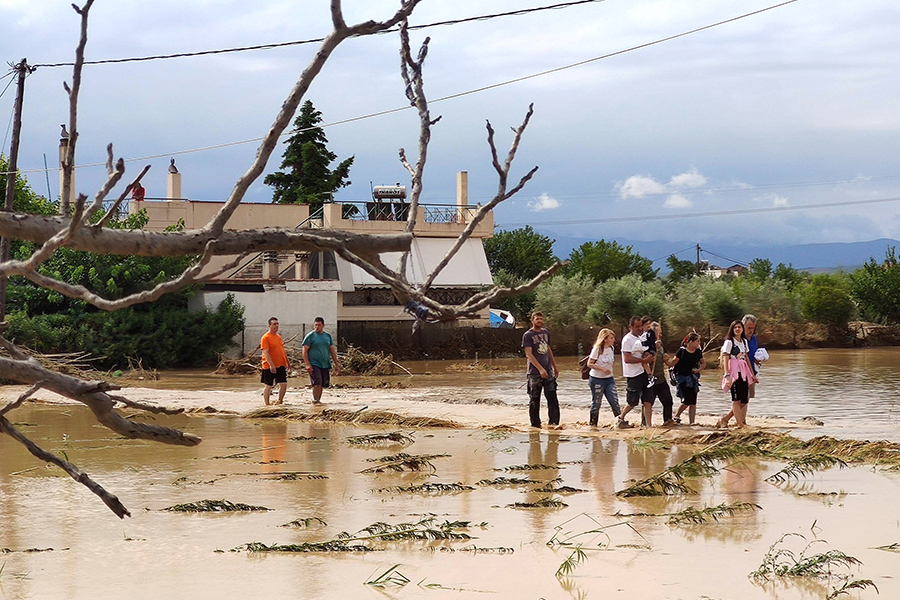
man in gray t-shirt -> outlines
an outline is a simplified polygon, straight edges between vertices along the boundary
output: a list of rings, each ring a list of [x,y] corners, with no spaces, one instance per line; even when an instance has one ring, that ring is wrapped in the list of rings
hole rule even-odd
[[[550,345],[550,334],[543,326],[543,314],[537,311],[532,314],[531,320],[532,326],[523,336],[522,346],[525,352],[527,360],[527,387],[529,398],[529,414],[531,426],[537,428],[541,428],[540,413],[540,397],[542,389],[546,398],[548,409],[548,420],[550,428],[558,428],[560,419],[559,405],[557,395],[557,384],[558,370]]]

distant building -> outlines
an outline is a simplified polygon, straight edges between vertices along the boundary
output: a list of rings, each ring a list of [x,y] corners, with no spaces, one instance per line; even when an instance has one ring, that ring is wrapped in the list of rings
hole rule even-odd
[[[702,260],[700,263],[700,274],[716,279],[720,278],[724,275],[731,275],[737,277],[744,275],[749,272],[748,268],[738,264],[727,267],[723,267],[712,265],[706,260]]]
[[[333,253],[259,252],[244,259],[239,265],[204,283],[200,291],[191,301],[191,309],[217,305],[231,292],[245,308],[246,327],[243,336],[243,350],[251,351],[264,331],[269,316],[278,316],[285,338],[310,331],[315,316],[322,316],[329,326],[362,322],[411,321],[413,317],[405,313],[388,286]],[[308,205],[242,203],[227,224],[227,229],[252,229],[292,226],[298,229],[329,229],[362,233],[398,233],[404,231],[409,210],[405,187],[399,186],[375,186],[372,201],[363,203],[327,203],[311,215]],[[468,206],[467,172],[459,172],[457,178],[457,203],[452,205],[420,204],[406,276],[413,285],[420,282],[446,254],[477,210]],[[493,284],[482,241],[493,233],[493,214],[489,213],[432,285],[429,295],[444,304],[460,303]],[[159,231],[182,220],[186,229],[202,228],[217,212],[224,203],[186,200],[176,197],[131,201],[129,211],[146,210],[150,220],[145,229]],[[205,273],[214,273],[233,260],[235,256],[219,256],[213,258],[205,269]],[[380,256],[385,265],[397,267],[400,253],[385,253]],[[486,308],[478,321],[463,321],[468,325],[489,326],[489,312]],[[169,181],[168,192],[180,192],[180,173],[170,174],[169,178],[178,177],[178,186]]]

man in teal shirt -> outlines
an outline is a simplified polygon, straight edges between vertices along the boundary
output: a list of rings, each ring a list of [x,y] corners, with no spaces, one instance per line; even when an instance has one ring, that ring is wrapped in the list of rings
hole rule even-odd
[[[333,362],[335,374],[340,375],[340,367],[335,344],[330,334],[324,331],[324,318],[316,317],[314,321],[314,330],[307,334],[303,340],[303,357],[309,374],[313,392],[313,404],[320,404],[323,389],[330,386],[330,372]]]

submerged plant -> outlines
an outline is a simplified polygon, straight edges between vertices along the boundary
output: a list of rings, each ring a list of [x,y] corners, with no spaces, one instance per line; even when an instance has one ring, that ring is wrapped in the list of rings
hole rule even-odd
[[[871,579],[864,579],[862,580],[854,580],[845,582],[840,588],[833,588],[831,593],[827,596],[826,600],[833,600],[844,594],[848,594],[853,590],[863,590],[869,587],[875,588],[876,593],[880,593],[877,587]]]
[[[587,490],[576,488],[569,486],[554,486],[555,480],[547,481],[544,486],[536,488],[530,491],[541,493],[553,493],[568,494],[583,493],[587,491]]]
[[[510,478],[501,476],[493,479],[484,479],[479,481],[476,485],[483,486],[503,486],[524,485],[528,485],[542,482],[530,479],[520,478]]]
[[[365,585],[370,585],[376,587],[384,588],[390,586],[400,587],[404,586],[410,582],[411,580],[397,570],[402,565],[396,564],[377,577],[365,582]]]
[[[761,452],[757,449],[745,444],[738,444],[716,443],[709,447],[651,477],[641,480],[622,490],[617,491],[615,495],[620,497],[653,496],[671,495],[680,493],[687,494],[695,493],[693,489],[684,481],[689,478],[700,477],[707,477],[718,473],[716,462],[733,459],[740,456],[757,455]]]
[[[549,470],[558,469],[558,465],[551,466],[542,464],[526,464],[522,465],[516,465],[500,468],[495,468],[494,471],[519,471],[542,470]]]
[[[819,453],[803,456],[791,462],[781,470],[767,478],[766,481],[775,482],[781,482],[791,478],[798,479],[803,476],[809,475],[819,470],[830,468],[836,466],[843,468],[848,466],[846,462],[834,456],[828,454]]]
[[[545,496],[534,502],[517,502],[507,505],[508,507],[515,508],[563,508],[569,506],[565,502],[551,496]]]
[[[328,526],[326,522],[320,518],[316,517],[310,517],[306,518],[302,518],[280,525],[280,527],[286,528],[290,527],[297,528],[309,528],[314,525],[323,527]]]
[[[417,472],[427,469],[434,471],[437,470],[430,461],[437,458],[451,457],[449,454],[411,455],[404,453],[397,453],[399,454],[383,457],[367,459],[367,462],[374,462],[379,463],[375,466],[364,469],[361,473],[369,474],[374,473],[413,471]]]
[[[411,434],[408,434],[398,431],[381,434],[367,434],[348,437],[346,440],[350,445],[359,446],[379,447],[393,445],[407,446],[413,444],[415,441]]]
[[[682,511],[668,514],[669,519],[667,521],[669,525],[693,524],[703,524],[709,519],[716,521],[725,516],[731,517],[738,513],[762,510],[758,504],[743,502],[736,502],[729,505],[723,503],[716,506],[705,507],[701,509],[690,507]]]
[[[573,551],[566,560],[563,561],[558,568],[555,574],[557,578],[566,577],[572,574],[577,566],[579,564],[587,560],[587,554],[583,551],[581,543],[575,546]]]
[[[875,547],[874,549],[896,552],[900,552],[900,543],[896,542],[891,544]]]
[[[239,503],[235,503],[225,500],[209,500],[207,499],[196,502],[175,505],[162,509],[163,511],[176,512],[231,512],[254,511],[268,511],[268,508],[261,506],[255,506]]]
[[[275,552],[298,553],[341,552],[369,552],[374,550],[364,545],[351,545],[343,540],[327,540],[329,541],[298,544],[289,544],[285,545],[277,544],[267,545],[261,542],[253,542],[242,545],[232,549],[232,552],[246,551],[251,552]]]
[[[759,568],[749,575],[755,579],[760,580],[767,580],[772,577],[805,577],[817,579],[833,577],[846,579],[850,577],[833,571],[837,568],[847,569],[863,564],[859,560],[838,550],[829,550],[823,553],[807,554],[811,547],[818,543],[826,543],[822,540],[814,540],[810,542],[797,554],[782,545],[787,538],[795,536],[806,542],[804,535],[794,533],[784,535],[770,547]]]
[[[411,493],[432,494],[455,493],[474,490],[475,488],[459,482],[450,484],[444,483],[436,483],[428,482],[418,485],[388,487],[375,490],[376,493]]]

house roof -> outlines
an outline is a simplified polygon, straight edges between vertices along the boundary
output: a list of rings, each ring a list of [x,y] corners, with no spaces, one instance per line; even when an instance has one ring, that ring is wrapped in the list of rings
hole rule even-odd
[[[471,238],[464,242],[458,252],[436,278],[432,286],[448,288],[467,288],[493,285],[493,281],[481,239]],[[427,275],[443,258],[455,243],[456,238],[431,238],[415,237],[412,242],[410,257],[407,264],[406,277],[413,286],[422,283]],[[349,292],[362,287],[388,287],[384,283],[378,280],[362,269],[336,256],[342,291]],[[401,253],[385,253],[380,256],[383,264],[396,269]]]

